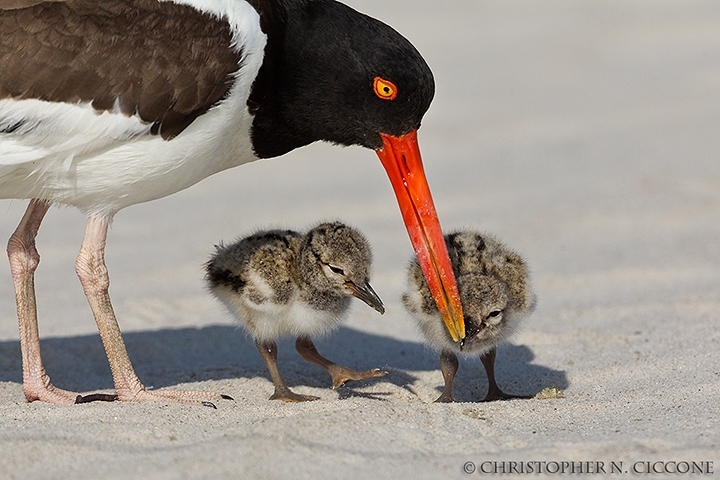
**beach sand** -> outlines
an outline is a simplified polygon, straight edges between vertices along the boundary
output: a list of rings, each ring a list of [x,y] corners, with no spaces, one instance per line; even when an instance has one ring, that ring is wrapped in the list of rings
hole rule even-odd
[[[112,297],[131,359],[144,383],[155,388],[203,389],[232,395],[234,401],[217,401],[217,409],[161,403],[60,406],[25,402],[12,284],[7,266],[0,282],[0,479],[350,478],[425,479],[474,477],[486,471],[544,462],[548,478],[566,462],[597,462],[590,467],[644,473],[648,462],[688,461],[720,471],[720,3],[712,1],[602,1],[352,0],[347,3],[394,26],[420,49],[435,73],[438,93],[419,133],[426,171],[443,227],[490,231],[527,258],[538,299],[537,309],[497,355],[497,380],[508,393],[533,394],[556,384],[565,398],[481,403],[488,383],[479,360],[461,360],[454,404],[433,404],[441,389],[438,355],[426,348],[399,299],[412,250],[389,183],[373,151],[316,144],[278,159],[256,162],[217,175],[171,197],[120,211],[110,232],[107,251]],[[357,300],[340,330],[317,343],[321,352],[337,362],[360,368],[382,367],[390,373],[384,378],[350,383],[334,392],[325,371],[300,359],[291,341],[280,342],[279,368],[294,391],[319,396],[319,401],[293,405],[268,400],[273,384],[253,344],[204,288],[203,266],[214,245],[271,225],[300,229],[326,219],[340,219],[363,230],[373,247],[375,262],[371,282],[388,309],[383,317]],[[36,281],[44,362],[56,386],[81,391],[112,389],[112,381],[97,330],[73,269],[84,228],[84,217],[73,209],[53,208],[37,237],[41,260]],[[0,235],[7,239],[22,216],[26,201],[0,201]]]

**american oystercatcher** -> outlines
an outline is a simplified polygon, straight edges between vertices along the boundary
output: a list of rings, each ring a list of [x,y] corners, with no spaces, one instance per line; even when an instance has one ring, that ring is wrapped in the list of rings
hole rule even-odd
[[[195,401],[208,395],[202,392],[147,391],[136,375],[127,354],[108,294],[109,277],[104,262],[104,250],[110,221],[120,209],[175,193],[217,172],[261,158],[274,157],[319,140],[374,149],[388,173],[414,248],[452,339],[460,341],[465,335],[459,296],[421,160],[416,132],[435,92],[432,73],[416,49],[391,27],[332,0],[0,0],[0,198],[30,198],[29,207],[7,246],[16,293],[23,364],[23,389],[27,399],[61,404],[94,399]],[[117,396],[82,396],[53,387],[45,372],[40,354],[33,275],[39,261],[35,240],[42,219],[52,204],[75,206],[87,215],[87,228],[75,268],[94,315],[110,364]]]
[[[448,234],[445,238],[457,280],[464,311],[467,336],[460,344],[453,341],[445,327],[417,261],[412,261],[408,271],[408,285],[402,299],[405,306],[415,319],[428,344],[441,352],[441,370],[445,384],[444,390],[436,402],[453,402],[453,381],[459,365],[456,353],[479,354],[487,374],[489,386],[485,401],[531,397],[506,394],[497,385],[494,372],[497,345],[511,334],[522,320],[533,310],[536,302],[530,281],[526,263],[520,255],[509,249],[490,235],[481,235],[467,230]]]
[[[385,376],[386,372],[379,370],[358,371],[334,363],[320,355],[310,337],[325,334],[335,328],[348,312],[351,297],[355,296],[382,314],[385,310],[382,302],[369,283],[371,252],[369,244],[359,231],[339,222],[321,223],[304,234],[289,230],[272,230],[259,232],[226,246],[220,245],[206,266],[206,278],[211,292],[222,301],[253,338],[260,353],[269,370],[275,389],[274,394],[269,398],[292,402],[315,400],[319,397],[296,394],[289,389],[281,377],[277,364],[277,339],[283,336],[297,336],[296,348],[303,358],[324,368],[332,376],[332,386],[335,390],[347,381]]]

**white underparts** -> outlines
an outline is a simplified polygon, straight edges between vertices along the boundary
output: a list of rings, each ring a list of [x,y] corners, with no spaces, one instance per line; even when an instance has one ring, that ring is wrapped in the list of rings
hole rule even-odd
[[[340,314],[316,310],[297,298],[292,299],[285,303],[276,303],[270,300],[255,304],[247,295],[237,293],[226,287],[212,288],[212,293],[226,306],[228,310],[256,341],[275,340],[282,337],[292,337],[305,336],[314,337],[327,334],[337,327],[348,313],[347,309]]]

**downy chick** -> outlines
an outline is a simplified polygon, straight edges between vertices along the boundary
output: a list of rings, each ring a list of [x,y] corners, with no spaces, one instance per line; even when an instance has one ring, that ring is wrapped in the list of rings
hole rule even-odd
[[[445,384],[444,391],[435,402],[453,402],[452,388],[454,378],[459,366],[457,353],[468,355],[479,354],[487,374],[489,386],[485,401],[530,397],[509,395],[502,391],[496,383],[494,369],[497,345],[513,333],[522,319],[534,309],[535,299],[530,283],[528,270],[525,262],[520,255],[509,249],[490,235],[482,235],[468,231],[459,231],[444,236],[457,282],[465,319],[466,337],[461,343],[454,342],[445,327],[418,263],[415,259],[409,267],[407,289],[402,298],[404,305],[415,319],[428,344],[441,352],[441,370]]]
[[[294,402],[315,400],[319,397],[296,394],[288,388],[281,376],[277,364],[277,339],[284,336],[295,336],[297,350],[303,358],[324,368],[331,375],[333,388],[337,388],[349,380],[357,380],[384,376],[387,372],[378,369],[358,371],[334,363],[319,354],[311,338],[332,331],[346,315],[350,306],[351,297],[357,297],[382,314],[384,309],[383,303],[368,282],[372,255],[367,240],[356,230],[339,222],[321,223],[304,234],[289,230],[272,230],[259,232],[226,246],[220,245],[206,266],[206,278],[211,292],[224,304],[253,338],[260,353],[269,370],[275,389],[272,399]]]

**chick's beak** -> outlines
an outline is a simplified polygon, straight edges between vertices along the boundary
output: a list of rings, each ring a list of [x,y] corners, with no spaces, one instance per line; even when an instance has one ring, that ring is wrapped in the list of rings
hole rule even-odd
[[[384,314],[385,309],[382,301],[367,281],[363,282],[360,286],[351,281],[347,281],[344,285],[351,293],[352,295],[361,300],[381,314]]]
[[[417,139],[417,131],[415,130],[399,137],[380,133],[384,146],[376,152],[386,170],[394,191],[413,247],[426,280],[448,331],[455,342],[465,339],[465,325],[457,285],[438,218],[424,171]]]

